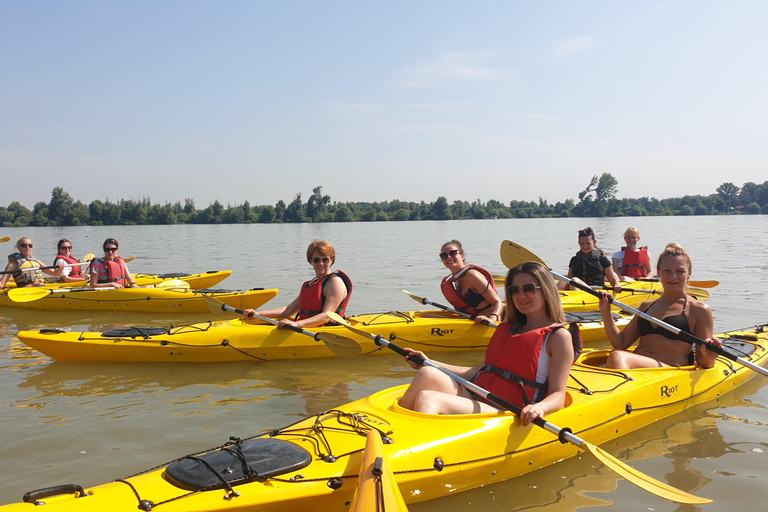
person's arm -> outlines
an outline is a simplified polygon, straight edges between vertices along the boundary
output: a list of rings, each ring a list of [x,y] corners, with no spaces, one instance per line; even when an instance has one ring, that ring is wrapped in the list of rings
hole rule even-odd
[[[59,277],[64,269],[65,262],[62,260],[58,260],[57,268],[55,270],[44,268],[45,264],[39,260],[34,260],[39,264],[41,268],[40,270],[45,273],[54,277]]]
[[[557,329],[551,333],[547,341],[547,353],[551,356],[548,380],[548,395],[539,402],[525,406],[520,415],[523,425],[526,426],[538,418],[561,409],[565,402],[567,384],[574,357],[574,351],[570,332],[566,329]]]
[[[139,287],[132,275],[128,269],[127,266],[123,260],[122,264],[125,276],[125,282],[132,288],[137,288]]]
[[[286,318],[294,316],[299,312],[299,297],[296,297],[296,299],[286,306],[282,308],[276,308],[268,310],[260,310],[248,309],[244,310],[244,318],[247,319],[253,314],[270,318]]]
[[[639,331],[637,325],[637,317],[635,317],[627,324],[623,330],[619,330],[614,320],[609,299],[610,294],[604,290],[598,290],[600,297],[599,304],[599,308],[607,337],[614,349],[619,350],[626,350],[633,345],[635,341],[639,338]],[[648,305],[644,302],[640,309],[644,310]]]
[[[478,315],[475,319],[476,322],[481,323],[487,321],[499,323],[503,304],[499,296],[494,287],[482,273],[474,269],[469,270],[465,278],[470,289],[482,295],[485,300],[492,308],[490,312],[486,315]]]
[[[0,278],[0,288],[4,288],[6,284],[11,276],[11,273],[7,273],[2,275]],[[11,272],[11,271],[15,270],[16,264],[15,262],[9,262],[5,268],[5,272]]]
[[[689,319],[693,321],[692,330],[692,334],[701,339],[712,342],[716,345],[722,347],[722,343],[718,340],[713,340],[714,326],[714,321],[712,312],[709,306],[699,301],[694,301],[689,299]],[[713,351],[707,350],[704,345],[697,343],[696,348],[695,357],[697,365],[702,368],[712,368],[718,355]]]
[[[569,287],[569,283],[564,281],[558,281],[557,284],[557,288],[560,290],[567,290]],[[569,280],[573,278],[573,271],[571,267],[571,263],[569,261],[569,267],[566,276]],[[572,263],[573,259],[573,257],[571,261]]]

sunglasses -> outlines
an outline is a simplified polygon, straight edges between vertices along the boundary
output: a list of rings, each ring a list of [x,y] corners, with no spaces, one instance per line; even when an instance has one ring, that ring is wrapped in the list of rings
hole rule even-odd
[[[72,246],[62,246],[58,249],[62,250],[60,249],[67,250],[71,250],[72,248]]]
[[[33,244],[29,243],[30,244],[24,243],[18,245],[20,246],[18,247],[23,248],[33,248]]]
[[[522,291],[519,286],[515,285],[511,285],[507,287],[508,292],[511,298],[518,294],[524,293],[531,296],[536,293],[536,289],[540,289],[542,287],[533,283],[529,283],[522,286]]]
[[[118,248],[116,247],[104,247],[104,251],[107,252],[114,252],[118,250]]]
[[[446,260],[450,257],[455,257],[458,253],[459,251],[454,249],[449,251],[440,253],[439,257],[440,255],[441,260]]]
[[[323,263],[327,263],[331,260],[330,259],[329,257],[318,258],[320,257],[315,257],[311,260],[316,264],[321,262],[322,261]]]

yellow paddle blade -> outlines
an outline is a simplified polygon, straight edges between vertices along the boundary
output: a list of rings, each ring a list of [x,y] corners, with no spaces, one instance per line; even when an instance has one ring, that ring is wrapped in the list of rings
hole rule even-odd
[[[700,288],[689,286],[685,286],[686,293],[692,296],[698,300],[703,301],[710,299],[710,294],[707,290]]]
[[[95,258],[95,255],[91,253],[88,254],[87,254],[83,257],[83,261],[89,262]]]
[[[10,241],[10,237],[9,236],[5,236],[5,237],[0,238],[0,243],[4,243]]]
[[[405,293],[411,298],[416,301],[422,304],[424,303],[423,300],[424,300],[423,297],[415,296],[417,295],[412,294],[406,290],[401,290]]]
[[[10,289],[7,293],[11,301],[22,303],[38,300],[50,294],[51,290],[45,288],[35,287],[22,287],[20,288],[16,288]]]
[[[643,489],[662,498],[682,504],[702,504],[711,503],[712,500],[698,497],[659,481],[631,467],[612,456],[600,448],[583,440],[581,447],[591,453],[608,467],[619,475]]]
[[[335,312],[328,312],[327,315],[335,322],[345,327],[353,332],[357,334],[371,339],[375,339],[376,335],[372,333],[362,330],[356,328],[351,325],[347,320],[343,318]]]
[[[356,341],[350,338],[332,333],[326,332],[318,332],[315,338],[325,343],[328,348],[338,356],[344,358],[354,358],[362,353],[362,346]]]
[[[138,257],[128,257],[130,258],[126,258],[122,259],[126,262],[129,262],[134,260]]]
[[[544,261],[535,254],[518,244],[509,240],[505,240],[501,243],[500,252],[501,259],[506,268],[512,268],[523,262],[530,261],[535,261],[543,264],[548,267]]]
[[[698,281],[694,280],[687,282],[692,286],[702,288],[712,288],[716,287],[720,284],[718,280],[714,280]]]

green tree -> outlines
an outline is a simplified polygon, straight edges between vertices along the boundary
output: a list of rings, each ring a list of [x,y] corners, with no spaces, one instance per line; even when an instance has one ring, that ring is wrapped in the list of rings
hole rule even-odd
[[[72,225],[67,223],[67,217],[73,205],[73,198],[61,187],[55,187],[52,192],[51,199],[48,206],[48,219],[56,225]]]
[[[739,187],[730,182],[726,182],[717,187],[716,191],[725,202],[730,205],[739,192]]]
[[[329,195],[322,196],[322,186],[318,186],[313,189],[313,194],[308,199],[306,207],[306,214],[313,222],[317,221],[319,216],[331,201],[331,199]]]
[[[301,193],[297,193],[293,201],[289,204],[285,210],[284,217],[284,222],[295,223],[300,223],[306,221],[304,213],[305,208],[301,197]]]
[[[452,217],[450,212],[450,208],[447,199],[443,196],[439,196],[435,202],[432,207],[432,211],[435,217],[439,220],[450,220]]]

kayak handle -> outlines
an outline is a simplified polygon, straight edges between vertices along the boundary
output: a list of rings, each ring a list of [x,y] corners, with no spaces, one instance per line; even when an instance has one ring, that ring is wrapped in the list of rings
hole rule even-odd
[[[47,497],[63,494],[71,494],[78,493],[77,498],[83,497],[87,495],[82,486],[75,484],[65,484],[63,485],[49,487],[28,492],[23,497],[23,501],[27,503],[33,503],[36,505],[41,505],[40,500]]]

